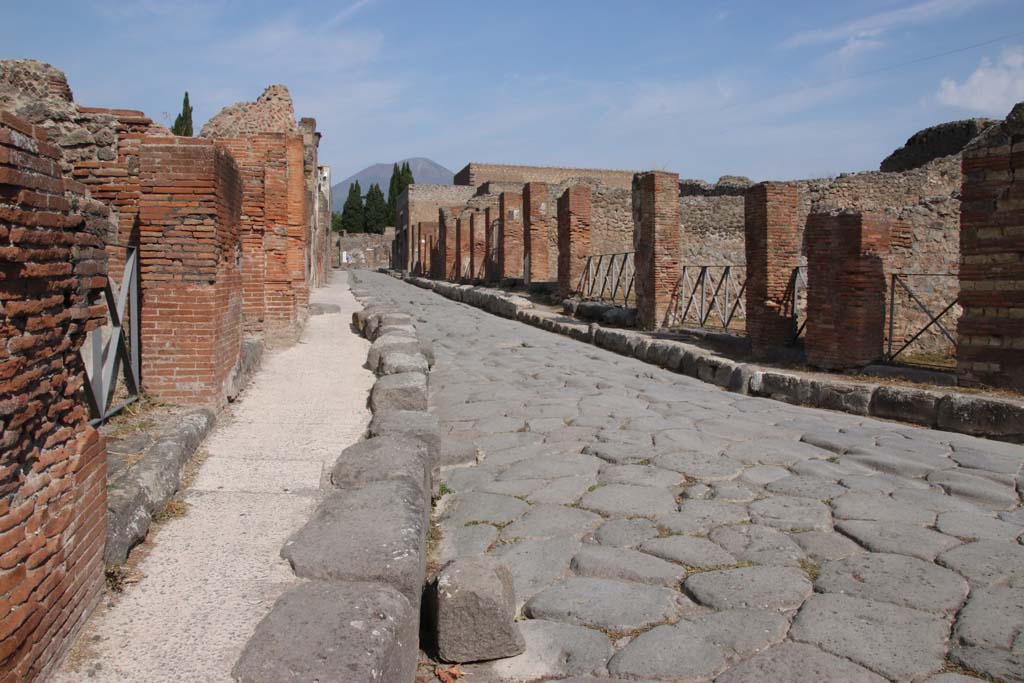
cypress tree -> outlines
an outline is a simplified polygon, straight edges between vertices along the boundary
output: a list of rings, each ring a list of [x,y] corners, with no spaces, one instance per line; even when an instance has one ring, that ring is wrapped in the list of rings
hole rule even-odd
[[[388,208],[382,189],[376,184],[372,184],[366,195],[365,212],[365,228],[366,232],[382,234],[383,230],[387,223]]]
[[[342,218],[343,214],[340,212],[332,212],[331,223],[331,227],[334,232],[342,232],[343,228],[342,222]]]
[[[401,172],[401,188],[400,192],[402,191],[410,185],[414,183],[414,178],[408,162],[404,162]]]
[[[192,116],[193,108],[190,104],[188,91],[184,95],[182,111],[176,118],[172,128],[172,134],[179,136],[193,137],[193,125]]]
[[[364,232],[365,219],[361,191],[358,181],[355,181],[350,187],[343,209],[341,221],[341,226],[343,230],[349,233],[359,233]]]
[[[387,198],[387,221],[386,225],[394,226],[396,219],[396,206],[397,198],[400,193],[399,187],[401,178],[401,172],[397,163],[394,163],[389,185],[389,190]]]

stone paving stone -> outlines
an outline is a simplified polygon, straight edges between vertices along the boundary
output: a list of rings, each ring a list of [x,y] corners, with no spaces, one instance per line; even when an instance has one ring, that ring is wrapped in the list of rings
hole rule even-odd
[[[1024,527],[981,514],[976,513],[952,511],[939,514],[936,524],[936,528],[943,533],[966,540],[992,540],[1013,541],[1024,533]]]
[[[746,506],[718,501],[686,500],[680,504],[679,511],[657,516],[654,521],[657,525],[665,529],[670,533],[683,534],[707,533],[712,529],[720,525],[742,523],[750,521]]]
[[[532,418],[527,418],[527,429],[531,432],[547,433],[567,426],[564,418],[558,417],[536,417]]]
[[[1001,473],[1016,474],[1021,472],[1023,455],[1019,452],[1007,453],[989,451],[978,448],[956,446],[950,457],[962,467]]]
[[[909,478],[924,477],[939,470],[955,466],[955,462],[947,458],[920,455],[903,452],[888,452],[873,448],[854,448],[842,458],[847,461],[851,461],[876,471]]]
[[[818,477],[837,482],[846,476],[877,474],[871,470],[847,458],[838,458],[833,461],[829,460],[811,459],[803,460],[790,466],[793,473],[801,475]]]
[[[717,455],[714,451],[702,452],[676,452],[659,455],[653,459],[652,463],[658,467],[685,474],[689,478],[704,481],[720,481],[733,479],[743,471],[744,465],[740,462],[727,457]]]
[[[614,464],[636,464],[651,460],[656,454],[653,448],[643,447],[634,445],[613,443],[593,443],[588,445],[583,449],[584,453],[596,456],[607,462]]]
[[[882,494],[850,492],[832,500],[833,515],[838,519],[846,519],[905,523],[925,526],[933,524],[936,517],[935,513],[920,506],[898,500]]]
[[[650,433],[640,431],[625,429],[603,429],[595,435],[596,439],[601,442],[630,444],[645,447],[653,447],[653,439]]]
[[[471,491],[466,493],[456,493],[445,512],[445,518],[456,524],[485,523],[499,525],[510,523],[525,513],[529,507],[527,503],[510,496]]]
[[[791,534],[791,538],[801,547],[811,560],[818,562],[841,559],[866,552],[862,547],[845,536],[834,532],[826,532],[810,531]]]
[[[961,498],[981,507],[991,510],[1002,511],[1014,509],[1020,505],[1020,501],[1013,483],[1001,483],[984,476],[976,476],[968,473],[961,468],[932,473],[928,478],[929,482],[941,486],[953,496]]]
[[[623,632],[646,628],[675,619],[695,607],[683,594],[671,589],[615,580],[594,578],[569,578],[548,588],[530,599],[523,608],[524,614],[531,618],[542,619],[591,627],[613,632]]]
[[[488,553],[507,566],[512,573],[517,603],[519,607],[536,594],[560,580],[569,573],[569,565],[572,558],[581,548],[581,541],[571,537],[554,537],[543,539],[527,539],[511,544],[500,544]]]
[[[452,525],[442,522],[442,537],[440,555],[443,562],[460,557],[484,553],[498,538],[499,530],[494,526],[487,524],[477,524],[469,526]]]
[[[765,486],[766,490],[772,493],[789,496],[809,498],[819,500],[829,500],[849,491],[848,489],[829,480],[807,475],[793,475],[770,482]]]
[[[602,468],[597,477],[598,481],[611,484],[630,484],[644,486],[674,487],[680,485],[685,479],[680,473],[648,465],[609,465]]]
[[[893,475],[880,473],[869,475],[851,475],[841,478],[839,483],[847,489],[860,492],[870,492],[886,494],[891,494],[897,490],[906,488],[929,489],[929,484],[923,480],[906,478]]]
[[[598,578],[605,578],[678,588],[686,574],[683,567],[635,550],[604,546],[590,545],[582,548],[572,560],[570,566],[577,575]]]
[[[698,573],[687,578],[684,584],[685,589],[699,603],[718,610],[744,608],[786,610],[798,608],[812,593],[812,586],[803,572],[795,568],[759,566]]]
[[[727,551],[738,560],[750,562],[761,565],[778,565],[799,566],[806,558],[804,551],[790,536],[773,528],[755,524],[718,527],[709,534],[709,538]]]
[[[964,675],[956,673],[943,673],[927,678],[923,683],[974,683],[976,682],[985,683],[984,679]]]
[[[527,500],[532,504],[544,503],[558,505],[568,505],[573,504],[590,489],[597,485],[597,479],[591,476],[574,476],[572,477],[562,477],[550,481],[542,488],[527,496]]]
[[[754,609],[733,609],[710,613],[688,619],[698,630],[702,637],[710,643],[722,649],[728,659],[750,656],[782,641],[788,632],[790,625],[789,619],[784,615],[774,611]]]
[[[667,560],[680,563],[687,566],[702,569],[732,565],[736,564],[737,559],[723,548],[704,538],[676,535],[659,538],[653,538],[643,543],[639,549],[643,552]]]
[[[518,447],[542,443],[545,435],[531,432],[513,432],[515,433],[494,434],[480,437],[475,440],[476,444],[489,455],[493,452]]]
[[[881,523],[856,520],[845,520],[837,523],[836,528],[855,540],[870,551],[886,553],[895,553],[932,561],[942,552],[961,544],[959,539],[921,526],[892,522]]]
[[[676,510],[675,496],[665,488],[619,484],[609,484],[589,492],[582,497],[579,504],[581,508],[592,510],[606,516],[654,516]]]
[[[669,448],[680,451],[691,451],[701,453],[718,453],[730,446],[734,442],[690,429],[672,429],[654,433],[654,444],[660,451]]]
[[[959,609],[966,597],[969,589],[966,581],[956,573],[926,561],[902,555],[875,552],[824,563],[814,586],[819,592],[844,594],[856,597],[890,603],[919,610],[952,613]]]
[[[718,482],[711,485],[710,498],[721,501],[743,503],[747,503],[765,495],[763,491],[756,491],[749,486],[733,482]]]
[[[648,540],[658,536],[659,532],[656,526],[652,521],[641,518],[632,518],[630,519],[614,519],[606,521],[594,534],[595,541],[603,545],[617,547],[631,547],[638,546]]]
[[[593,530],[603,521],[600,515],[584,510],[557,505],[538,504],[533,506],[521,518],[504,528],[501,533],[501,538],[505,540],[519,538],[547,538],[556,536],[569,537],[581,537]]]
[[[909,680],[939,671],[944,667],[949,624],[939,615],[880,602],[842,595],[826,594],[813,596],[801,609],[793,623],[790,634],[794,640],[815,644],[828,652],[847,658],[887,677],[898,680]]]
[[[781,495],[753,502],[749,506],[750,517],[752,521],[786,531],[832,530],[832,519],[828,506],[818,501],[805,498],[786,497]]]
[[[682,683],[706,681],[727,669],[727,663],[720,649],[703,638],[701,630],[689,621],[670,626],[659,626],[635,638],[613,657],[608,664],[608,670],[613,675],[632,679],[648,677],[656,679],[678,681]]]
[[[938,563],[955,571],[966,577],[973,587],[1008,585],[1024,586],[1024,546],[1018,543],[987,540],[981,540],[956,547],[941,554],[937,559]]]
[[[1024,587],[994,587],[973,591],[968,602],[959,615],[954,631],[955,645],[950,654],[952,659],[978,672],[994,677],[998,680],[1018,681],[1024,678]]]
[[[926,490],[906,489],[898,489],[892,495],[893,499],[902,503],[913,506],[919,509],[936,513],[955,511],[989,513],[966,500],[946,494],[941,490],[930,488]]]
[[[724,454],[735,460],[751,465],[766,465],[791,466],[800,461],[810,459],[826,459],[834,455],[829,452],[808,444],[794,440],[763,438],[730,445],[725,449]]]
[[[848,660],[824,652],[813,646],[800,643],[787,642],[771,648],[739,664],[715,679],[715,683],[819,682],[840,683],[886,683],[886,679]]]
[[[746,469],[740,474],[739,479],[745,482],[757,485],[765,485],[771,482],[791,475],[790,471],[783,467],[772,465],[757,465]]]
[[[462,668],[471,674],[470,680],[477,680],[476,672],[503,683],[525,683],[555,677],[572,676],[593,673],[604,668],[613,651],[612,644],[606,636],[594,630],[573,625],[539,620],[519,621],[519,627],[526,644],[526,651],[521,655],[484,665],[470,665]]]
[[[534,457],[522,460],[512,465],[499,476],[498,480],[525,479],[552,479],[561,477],[580,476],[596,476],[602,463],[600,459],[592,456],[580,454],[564,454],[554,457],[547,455]]]

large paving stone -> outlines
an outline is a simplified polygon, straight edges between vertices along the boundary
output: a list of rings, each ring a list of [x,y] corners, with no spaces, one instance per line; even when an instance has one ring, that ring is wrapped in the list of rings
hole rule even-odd
[[[699,573],[688,577],[684,584],[686,591],[700,603],[718,610],[747,608],[779,610],[787,610],[799,607],[812,592],[812,586],[803,572],[793,567],[748,567]]]
[[[676,507],[675,496],[666,488],[617,484],[609,484],[587,493],[580,499],[580,507],[608,516],[631,517],[654,516],[674,511]]]
[[[554,585],[530,599],[524,607],[524,613],[529,617],[587,626],[613,632],[623,632],[646,628],[675,619],[694,606],[686,597],[671,589],[615,580],[594,578],[571,578]]]
[[[514,620],[517,611],[511,572],[495,559],[483,556],[456,559],[440,570],[434,583],[434,595],[432,604],[435,609],[433,623],[436,627],[436,641],[440,658],[449,662],[468,662],[490,660],[513,656],[524,652],[525,644]]]
[[[595,540],[602,545],[618,547],[634,547],[658,536],[659,532],[656,526],[652,521],[641,518],[632,518],[630,519],[612,519],[601,525],[594,534]]]
[[[546,538],[555,536],[572,537],[581,537],[596,528],[602,521],[601,516],[584,510],[557,505],[541,505],[533,505],[521,518],[504,528],[501,533],[501,539],[526,538]]]
[[[945,534],[967,540],[992,540],[1013,541],[1024,533],[1024,527],[977,513],[951,511],[939,514],[936,524],[937,529]]]
[[[419,354],[420,347],[418,339],[414,336],[395,334],[387,334],[375,339],[368,352],[367,367],[374,371],[378,370],[382,357],[388,352],[398,352],[410,354]]]
[[[988,513],[988,512],[961,498],[949,495],[940,490],[930,488],[926,490],[908,489],[897,489],[892,495],[893,499],[907,505],[915,507],[920,511],[928,511],[936,513],[955,511]],[[921,512],[916,512],[913,516],[918,517]]]
[[[283,594],[257,626],[232,671],[233,678],[242,683],[276,683],[308,681],[413,681],[418,658],[418,610],[399,592],[382,584],[307,582],[290,589]]]
[[[906,524],[895,522],[886,522],[882,523],[858,520],[845,520],[837,523],[837,529],[854,539],[869,550],[876,552],[903,554],[929,561],[933,560],[944,551],[960,545],[960,540],[933,530],[912,524]]]
[[[640,550],[660,558],[695,568],[704,569],[732,565],[736,563],[736,558],[721,547],[705,538],[679,535],[675,535],[659,538],[654,538],[645,542],[640,546]]]
[[[969,587],[966,581],[956,573],[919,559],[902,555],[883,553],[869,553],[826,563],[821,569],[814,586],[819,592],[843,594],[866,599],[880,601],[920,610],[953,613],[959,609],[967,595]]]
[[[564,454],[552,455],[548,454],[518,461],[499,476],[499,480],[524,479],[550,479],[562,477],[589,476],[596,476],[602,464],[601,460],[595,457],[581,454]]]
[[[755,465],[746,469],[740,474],[739,479],[744,482],[758,486],[763,486],[780,479],[790,476],[791,472],[783,467],[772,465]]]
[[[861,546],[841,534],[833,532],[824,532],[811,531],[791,534],[791,537],[813,561],[818,562],[841,559],[866,552]]]
[[[422,441],[427,448],[433,462],[438,462],[440,457],[441,443],[441,435],[439,421],[434,415],[420,411],[396,410],[386,410],[375,413],[370,423],[368,430],[370,436],[397,435],[402,435],[414,437]]]
[[[584,448],[582,452],[598,457],[607,462],[615,464],[634,464],[648,461],[655,456],[654,448],[649,447],[618,443],[591,443]]]
[[[724,454],[735,460],[751,465],[775,465],[787,467],[804,460],[813,459],[827,459],[833,454],[809,444],[787,439],[760,438],[729,446]]]
[[[681,622],[675,625],[659,626],[635,638],[613,657],[608,665],[609,673],[628,679],[645,678],[678,681],[683,683],[705,681],[727,669],[727,663],[720,649],[704,639],[701,630],[690,622]]]
[[[1024,465],[1024,455],[1019,450],[1019,445],[1016,452],[1005,452],[989,449],[990,442],[978,442],[984,446],[976,447],[956,445],[950,457],[962,467],[983,470],[996,473],[1015,474],[1019,473]],[[1002,447],[1015,448],[1010,444],[1002,444]]]
[[[813,476],[797,475],[792,475],[768,483],[765,488],[770,492],[783,495],[797,497],[804,497],[819,500],[829,500],[845,493],[849,490],[829,480]]]
[[[418,372],[407,372],[409,373],[389,374],[381,377],[376,380],[371,391],[370,402],[371,407],[374,412],[392,409],[426,411],[428,406],[427,397],[427,382],[425,374]]]
[[[717,501],[687,500],[680,504],[679,511],[658,516],[655,520],[656,524],[671,533],[678,534],[692,534],[707,533],[715,527],[727,524],[736,524],[748,522],[750,518],[747,512],[746,506]]]
[[[935,520],[935,513],[916,504],[901,501],[882,494],[850,492],[832,500],[833,515],[838,519],[849,519],[906,523],[924,526],[933,524]]]
[[[594,630],[569,624],[538,620],[520,621],[520,629],[526,644],[526,649],[522,654],[487,665],[468,667],[470,671],[478,668],[487,681],[496,680],[505,683],[526,683],[539,680],[547,680],[553,677],[576,676],[602,670],[613,652],[612,644],[606,636]]]
[[[982,540],[954,548],[943,553],[937,559],[938,563],[955,571],[966,577],[973,587],[1008,585],[1024,586],[1024,545],[1017,543],[988,540]]]
[[[682,567],[642,552],[629,549],[604,546],[589,545],[583,547],[572,560],[571,567],[577,575],[590,577],[614,579],[661,586],[678,587],[686,573]]]
[[[583,476],[562,477],[547,481],[546,485],[527,496],[527,500],[532,504],[572,505],[576,503],[582,495],[598,484],[594,477],[587,475]]]
[[[345,449],[335,463],[330,472],[330,482],[338,488],[352,488],[376,481],[403,480],[419,488],[422,493],[425,509],[429,502],[431,463],[426,447],[416,439],[396,435],[377,437],[359,442]]]
[[[333,581],[371,581],[390,585],[404,594],[414,606],[418,607],[425,573],[426,555],[426,514],[421,491],[405,481],[384,481],[339,491],[328,496],[320,503],[310,520],[287,540],[281,551],[282,557],[289,561],[295,574],[303,578]]]
[[[785,496],[776,496],[752,502],[749,506],[750,517],[753,522],[786,531],[805,531],[816,530],[823,531],[832,529],[832,521],[830,511],[827,505],[815,500]]]
[[[514,497],[480,492],[472,491],[465,493],[456,493],[449,503],[443,517],[457,524],[464,524],[482,523],[500,525],[508,524],[523,515],[529,508],[528,504]]]
[[[929,484],[923,480],[907,478],[889,474],[872,474],[870,475],[850,475],[839,479],[842,486],[852,491],[871,493],[889,494],[904,488],[911,488],[924,490],[929,488]]]
[[[710,533],[709,538],[738,560],[764,565],[781,565],[798,566],[807,556],[797,543],[784,533],[772,528],[756,524],[719,527]]]
[[[576,538],[555,537],[544,539],[526,539],[513,544],[498,545],[490,554],[508,567],[512,573],[517,602],[519,607],[536,594],[560,580],[569,573],[570,561],[582,545]]]
[[[848,660],[824,652],[813,646],[800,643],[787,642],[771,648],[739,664],[715,679],[715,683],[823,682],[834,683],[885,683],[886,679]]]
[[[950,470],[932,473],[928,478],[929,482],[941,486],[950,494],[968,501],[983,508],[998,511],[1012,510],[1021,504],[1015,488],[1012,475],[1004,475],[1008,481],[998,482],[988,477],[971,474],[961,468]]]
[[[792,625],[790,636],[795,640],[815,644],[828,652],[847,658],[892,679],[899,680],[917,679],[941,670],[945,663],[948,622],[938,615],[880,602],[842,595],[827,594],[814,596],[802,607]]]
[[[385,376],[389,375],[413,373],[426,375],[429,370],[429,365],[427,360],[420,352],[410,353],[393,349],[387,349],[381,355],[378,373]]]
[[[789,619],[784,615],[770,610],[748,609],[731,609],[697,616],[689,619],[706,641],[722,649],[730,660],[735,657],[747,657],[780,642],[785,638],[790,626]]]
[[[718,454],[714,450],[706,452],[673,452],[657,456],[652,462],[657,467],[677,472],[685,475],[689,478],[706,482],[731,480],[738,476],[744,469],[744,463]]]
[[[850,450],[844,457],[844,461],[851,461],[876,471],[909,478],[925,477],[936,471],[955,466],[955,463],[946,457],[901,451],[894,451],[872,447],[864,448],[859,447]]]
[[[1017,681],[1024,679],[1024,587],[994,587],[973,591],[969,600],[959,615],[954,630],[954,639],[956,643],[951,652],[951,659],[998,680]]]
[[[598,475],[598,481],[608,484],[627,484],[644,486],[673,487],[680,485],[685,479],[680,473],[658,467],[646,465],[610,465],[602,468]]]

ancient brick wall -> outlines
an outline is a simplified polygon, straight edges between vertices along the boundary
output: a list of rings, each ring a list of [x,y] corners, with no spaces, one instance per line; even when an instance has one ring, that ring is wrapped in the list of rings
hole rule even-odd
[[[486,257],[486,212],[474,211],[470,216],[470,246],[471,256],[469,274],[469,280],[481,280],[484,276],[484,264]]]
[[[566,190],[558,199],[557,206],[558,264],[557,275],[560,293],[564,296],[568,296],[575,291],[584,269],[587,257],[592,253],[591,237],[592,231],[592,192],[588,186],[577,186]]]
[[[1024,390],[1024,213],[1021,208],[1024,195],[1024,183],[1016,174],[1024,175],[1024,102],[1016,105],[1004,122],[993,127],[964,152],[961,232],[960,303],[963,307],[957,352],[957,369],[961,383],[967,385],[983,384]]]
[[[553,184],[563,183],[571,179],[585,177],[593,179],[607,186],[628,189],[632,187],[633,171],[532,166],[496,164],[471,163],[455,174],[454,183],[459,185],[476,187],[488,182],[505,183],[519,183],[523,184],[534,182]]]
[[[84,196],[85,186],[61,177],[60,148],[48,142],[45,130],[0,111],[0,405],[0,614],[0,681],[10,683],[43,679],[72,639],[103,591],[102,553],[106,530],[105,445],[99,433],[88,424],[88,409],[78,397],[86,373],[79,354],[87,332],[101,326],[106,306],[95,304],[107,279],[102,230],[92,229],[79,209],[103,215],[103,206]]]
[[[787,302],[787,295],[792,298],[790,286],[793,270],[800,264],[802,231],[797,221],[797,186],[793,183],[760,183],[745,192],[745,236],[746,290],[746,332],[755,351],[786,344],[792,341],[797,331],[797,322],[791,302]]]
[[[428,276],[433,272],[434,264],[434,260],[437,249],[439,225],[437,221],[420,222],[420,234],[421,238],[420,253],[421,262],[420,267],[420,274]]]
[[[557,277],[557,272],[550,268],[550,253],[552,225],[555,209],[551,204],[548,194],[548,184],[540,182],[529,182],[523,188],[524,279],[529,283],[538,283],[552,281]],[[557,232],[555,238],[557,246]]]
[[[329,175],[325,183],[322,177],[323,167],[319,166],[318,151],[321,135],[316,129],[316,122],[314,118],[305,117],[300,120],[299,127],[303,141],[303,171],[305,180],[306,236],[306,260],[307,282],[310,288],[317,288],[325,285],[329,271],[329,250],[328,241],[331,228],[329,209],[323,211],[323,202],[326,195],[329,206],[329,194],[330,190]]]
[[[225,402],[228,378],[240,355],[242,323],[241,251],[239,237],[244,185],[233,157],[209,140],[185,138],[152,138],[143,140],[140,150],[140,241],[142,301],[141,328],[143,386],[151,395],[170,402],[216,404]]]
[[[290,133],[296,131],[295,114],[291,96],[285,85],[271,85],[265,89],[255,102],[240,102],[224,108],[204,125],[199,136],[210,138],[230,138],[243,137],[265,133]]]
[[[388,267],[390,259],[393,235],[359,233],[335,235],[336,247],[340,256],[341,269],[374,269]]]
[[[523,228],[523,198],[521,193],[504,191],[499,196],[499,212],[501,223],[498,261],[499,260],[500,279],[519,280],[523,278],[524,241]]]
[[[458,233],[457,229],[459,209],[449,208],[441,208],[438,213],[439,217],[439,253],[438,266],[441,270],[439,278],[451,281],[458,280]]]
[[[485,207],[485,244],[484,279],[489,282],[496,281],[499,277],[498,247],[500,240],[501,223],[500,218],[500,194],[498,205]]]
[[[833,212],[827,213],[813,213],[807,219],[808,265],[808,309],[806,340],[807,362],[813,366],[832,369],[860,367],[880,359],[883,353],[886,287],[883,260],[887,254],[894,220],[891,215],[876,211],[858,212]]]
[[[637,299],[638,324],[645,328],[657,328],[664,325],[675,295],[681,268],[678,175],[664,172],[649,172],[636,175],[633,188],[635,288]]]

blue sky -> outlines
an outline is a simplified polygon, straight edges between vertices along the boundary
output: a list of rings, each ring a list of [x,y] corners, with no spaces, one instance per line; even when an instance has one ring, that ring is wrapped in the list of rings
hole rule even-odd
[[[255,99],[267,84],[283,83],[291,88],[298,116],[315,116],[323,135],[321,157],[338,180],[372,163],[424,155],[456,171],[469,161],[665,170],[712,180],[723,174],[748,175],[756,180],[810,177],[873,168],[917,129],[943,121],[974,116],[1004,117],[1014,102],[1024,100],[1024,2],[1020,0],[871,0],[839,2],[576,0],[489,2],[366,0],[272,2],[231,0],[81,0],[41,3],[3,0],[6,26],[3,56],[39,58],[65,70],[80,104],[141,109],[158,121],[179,111],[182,91],[190,90],[197,127],[226,104]]]

